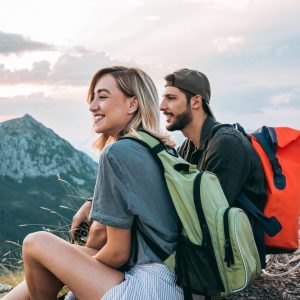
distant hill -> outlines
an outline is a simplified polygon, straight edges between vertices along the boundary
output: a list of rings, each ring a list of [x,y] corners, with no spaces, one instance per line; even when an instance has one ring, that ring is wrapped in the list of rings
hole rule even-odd
[[[23,117],[0,123],[0,226],[0,254],[7,250],[8,244],[4,242],[8,240],[21,242],[27,233],[42,229],[42,225],[19,227],[23,224],[44,224],[44,227],[51,228],[62,226],[61,231],[66,229],[65,225],[69,223],[75,211],[59,207],[64,206],[71,208],[79,207],[83,202],[77,194],[87,197],[92,195],[96,177],[97,163],[84,153],[75,149],[70,143],[61,138],[57,134],[28,115]],[[68,184],[58,180],[57,174],[76,188],[76,192],[70,188]],[[41,208],[45,206],[46,210]]]

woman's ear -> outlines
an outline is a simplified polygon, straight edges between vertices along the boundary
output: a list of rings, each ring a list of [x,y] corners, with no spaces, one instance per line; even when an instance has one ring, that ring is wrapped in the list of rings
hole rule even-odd
[[[130,97],[129,103],[128,114],[131,114],[137,111],[139,107],[139,105],[138,101],[135,96],[131,98]]]

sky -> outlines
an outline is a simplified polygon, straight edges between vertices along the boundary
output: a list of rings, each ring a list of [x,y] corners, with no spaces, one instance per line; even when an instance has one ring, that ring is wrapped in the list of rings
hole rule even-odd
[[[86,99],[89,83],[94,73],[101,68],[113,65],[138,66],[145,71],[153,78],[161,98],[164,87],[164,76],[180,68],[196,69],[206,74],[210,81],[212,90],[211,106],[218,121],[226,123],[240,123],[249,130],[254,130],[264,125],[294,127],[300,129],[300,0],[112,0],[108,1],[98,0],[1,0],[0,5],[0,122],[22,116],[27,113],[69,141],[76,147],[90,154],[91,142],[95,137],[91,129],[92,123]]]

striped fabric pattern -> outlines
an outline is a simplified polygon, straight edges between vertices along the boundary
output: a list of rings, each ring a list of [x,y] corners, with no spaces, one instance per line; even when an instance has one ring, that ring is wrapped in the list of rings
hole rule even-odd
[[[114,300],[118,299],[123,300],[135,299],[152,300],[178,300],[183,300],[184,298],[182,289],[176,285],[176,280],[174,276],[165,265],[156,263],[152,263],[154,264],[137,265],[133,267],[127,272],[125,274],[125,281],[108,291],[102,298],[102,300]]]

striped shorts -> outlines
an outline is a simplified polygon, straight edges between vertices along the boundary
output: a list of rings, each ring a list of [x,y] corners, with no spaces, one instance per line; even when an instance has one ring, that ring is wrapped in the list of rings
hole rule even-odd
[[[102,298],[102,300],[113,300],[117,299],[124,300],[134,299],[153,300],[155,299],[160,300],[180,300],[184,300],[182,289],[176,285],[176,280],[174,276],[165,265],[156,263],[152,263],[154,264],[137,265],[133,267],[127,272],[125,274],[125,280],[120,284],[109,290]]]
[[[102,300],[141,300],[139,299],[148,300],[183,300],[184,298],[182,289],[176,285],[176,280],[174,274],[170,272],[168,268],[165,265],[157,263],[151,263],[153,264],[137,265],[133,267],[125,274],[125,281],[109,290],[102,298]],[[73,294],[69,293],[65,300],[74,300],[76,299]]]

